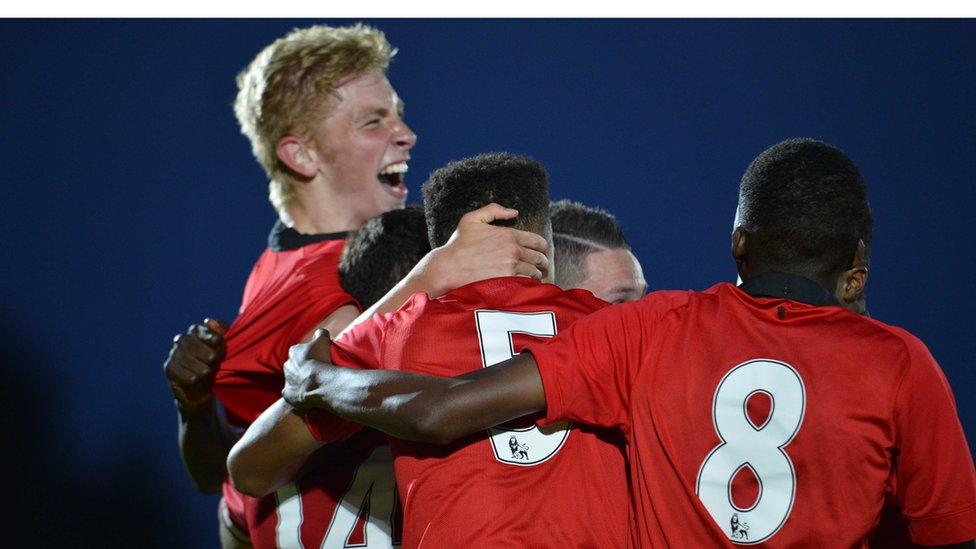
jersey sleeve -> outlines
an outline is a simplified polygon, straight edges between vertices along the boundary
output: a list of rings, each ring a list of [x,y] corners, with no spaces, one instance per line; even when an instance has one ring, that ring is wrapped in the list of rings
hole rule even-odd
[[[374,315],[334,341],[331,348],[332,361],[335,365],[359,369],[378,369],[382,353],[384,337],[384,327],[390,315]],[[309,431],[316,440],[327,443],[339,441],[360,430],[363,425],[348,421],[322,409],[312,409],[305,413],[304,418]]]
[[[544,425],[560,420],[570,420],[597,426],[620,429],[626,432],[629,428],[630,397],[633,378],[642,360],[645,345],[643,333],[648,327],[642,322],[644,303],[640,301],[606,308],[576,322],[566,331],[546,343],[528,345],[526,350],[534,355],[542,381],[547,405],[546,417],[538,422]]]
[[[937,363],[922,343],[913,337],[906,334],[910,364],[900,384],[896,397],[894,415],[899,453],[896,459],[897,497],[908,522],[912,540],[923,545],[939,545],[962,542],[976,538],[976,473],[949,385]]]

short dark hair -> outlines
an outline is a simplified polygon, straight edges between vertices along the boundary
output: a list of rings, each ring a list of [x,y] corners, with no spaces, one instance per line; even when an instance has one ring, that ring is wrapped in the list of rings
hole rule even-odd
[[[555,272],[555,283],[565,289],[577,287],[588,277],[585,266],[585,260],[588,255],[595,252],[622,249],[630,251],[630,247],[616,218],[607,211],[567,200],[560,200],[551,204],[550,209],[553,237]]]
[[[363,309],[368,308],[384,295],[403,278],[430,249],[426,233],[426,224],[423,208],[413,206],[402,209],[390,211],[368,220],[362,227],[348,236],[339,265],[340,282],[344,289],[359,302]]]
[[[750,254],[768,268],[802,272],[821,277],[841,272],[850,266],[859,240],[870,246],[873,232],[873,220],[868,203],[865,181],[852,160],[840,149],[817,140],[806,138],[796,138],[782,141],[764,151],[750,164],[743,177],[740,186],[737,223],[751,234]]]
[[[548,238],[549,216],[548,174],[543,165],[532,158],[506,153],[489,153],[451,162],[432,173],[422,187],[430,244],[435,247],[443,245],[456,228],[462,216],[468,212],[494,202],[506,207],[518,210],[519,216],[512,222],[504,221],[495,223],[538,233]]]

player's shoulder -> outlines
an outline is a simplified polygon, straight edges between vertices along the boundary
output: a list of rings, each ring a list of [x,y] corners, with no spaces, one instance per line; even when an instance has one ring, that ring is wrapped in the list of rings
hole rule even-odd
[[[540,282],[528,277],[507,276],[481,280],[458,288],[435,300],[436,304],[431,305],[449,308],[481,308],[554,309],[567,309],[587,314],[608,306],[608,303],[595,297],[590,291],[579,289],[564,290],[553,284]]]
[[[337,271],[339,262],[341,258],[345,243],[345,240],[324,240],[319,242],[306,245],[299,249],[302,256],[305,260],[303,267],[307,269],[328,269]]]
[[[639,311],[643,315],[650,315],[654,317],[661,318],[673,313],[679,313],[697,302],[716,299],[709,289],[705,292],[697,292],[690,290],[657,290],[649,293],[639,300],[634,302],[619,305],[615,307],[630,307]]]
[[[879,340],[882,338],[889,344],[893,346],[898,346],[914,361],[935,362],[928,348],[921,339],[902,327],[891,325],[873,318],[856,315],[857,319],[856,321],[873,329]]]

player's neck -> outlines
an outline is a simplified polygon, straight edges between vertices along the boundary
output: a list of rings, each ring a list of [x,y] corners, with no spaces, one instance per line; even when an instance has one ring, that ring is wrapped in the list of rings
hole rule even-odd
[[[837,281],[837,275],[824,275],[820,273],[809,272],[806,270],[793,267],[773,266],[763,266],[756,268],[750,269],[747,274],[740,272],[740,278],[744,281],[768,273],[779,273],[792,275],[802,277],[818,284],[826,291],[833,294]]]
[[[343,208],[341,202],[329,190],[322,187],[309,185],[301,190],[283,212],[279,212],[279,217],[284,224],[303,234],[316,234],[341,232],[355,230],[361,226],[361,220],[355,218],[349,208]]]

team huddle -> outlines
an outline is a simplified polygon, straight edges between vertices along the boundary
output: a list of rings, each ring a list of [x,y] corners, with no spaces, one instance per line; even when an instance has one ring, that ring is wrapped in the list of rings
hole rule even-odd
[[[378,29],[357,25],[297,29],[263,49],[239,76],[235,115],[270,180],[270,199],[280,218],[246,283],[239,315],[231,325],[209,318],[177,337],[164,369],[177,404],[182,458],[198,491],[222,494],[217,520],[223,547],[730,547],[738,544],[826,547],[972,546],[976,533],[976,474],[948,382],[922,342],[907,332],[867,317],[865,297],[874,228],[864,178],[843,151],[815,139],[788,139],[760,152],[742,176],[730,250],[742,284],[719,283],[704,291],[648,291],[642,269],[613,215],[569,200],[552,202],[545,166],[526,156],[495,152],[454,161],[431,173],[422,187],[423,207],[406,207],[405,173],[417,137],[403,120],[403,104],[384,74],[395,51]]]

